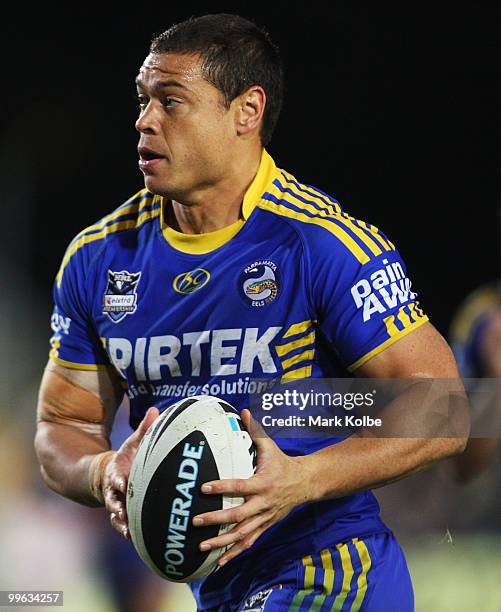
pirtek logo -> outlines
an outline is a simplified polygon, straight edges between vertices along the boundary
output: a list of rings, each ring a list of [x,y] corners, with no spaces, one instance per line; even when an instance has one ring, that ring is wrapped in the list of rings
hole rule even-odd
[[[210,274],[207,270],[200,268],[195,269],[195,270],[183,273],[176,276],[173,282],[173,287],[176,292],[183,294],[191,294],[206,285],[210,279]]]
[[[136,338],[134,344],[126,338],[107,338],[107,350],[113,365],[125,376],[126,369],[133,367],[137,381],[159,381],[165,377],[200,376],[204,370],[210,370],[210,376],[226,376],[240,373],[249,374],[254,372],[273,373],[277,371],[271,351],[272,343],[282,328],[277,326],[271,327],[260,333],[258,328],[239,328],[208,330],[185,333],[180,337],[170,335]]]

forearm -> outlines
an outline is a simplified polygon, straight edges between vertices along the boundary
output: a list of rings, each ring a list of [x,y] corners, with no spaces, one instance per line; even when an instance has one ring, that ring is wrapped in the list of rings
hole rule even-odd
[[[311,501],[343,496],[385,485],[425,468],[446,457],[460,452],[460,447],[449,444],[451,439],[407,438],[362,438],[354,436],[344,441],[301,458],[306,468],[312,476],[310,480],[310,496]]]
[[[71,426],[44,421],[40,421],[38,425],[35,441],[35,448],[41,467],[41,473],[45,483],[57,493],[84,505],[93,506],[102,505],[102,498],[98,491],[100,478],[105,464],[111,457],[111,453],[97,457],[100,454],[110,450],[109,441],[103,437],[99,437]]]
[[[408,389],[389,404],[380,416],[385,424],[381,430],[363,430],[343,441],[301,458],[306,470],[310,475],[310,500],[317,500],[348,495],[365,490],[379,487],[429,467],[438,461],[462,452],[466,444],[469,427],[468,406],[465,395],[459,390],[449,393],[442,392],[438,384],[438,393],[431,382],[411,383]]]
[[[35,448],[41,467],[42,476],[46,484],[56,492],[77,502],[92,506],[102,505],[103,497],[101,485],[104,470],[113,453],[110,451],[109,434],[114,415],[120,399],[120,391],[117,384],[108,371],[82,371],[67,369],[49,362],[43,376],[37,409],[37,431],[35,439]]]

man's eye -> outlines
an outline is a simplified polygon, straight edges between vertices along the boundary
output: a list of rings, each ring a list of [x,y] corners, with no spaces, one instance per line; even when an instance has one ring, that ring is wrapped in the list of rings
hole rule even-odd
[[[148,101],[146,96],[139,94],[136,97],[138,103],[141,109],[145,107],[147,105]]]
[[[164,106],[168,108],[175,106],[177,103],[177,101],[171,98],[166,98],[163,103]]]

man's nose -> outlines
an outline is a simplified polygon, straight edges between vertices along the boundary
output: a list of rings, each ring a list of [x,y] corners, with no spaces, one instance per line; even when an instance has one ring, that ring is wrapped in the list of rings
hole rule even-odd
[[[155,134],[159,132],[159,123],[156,109],[150,101],[144,109],[142,110],[140,115],[135,124],[136,129],[141,133]]]

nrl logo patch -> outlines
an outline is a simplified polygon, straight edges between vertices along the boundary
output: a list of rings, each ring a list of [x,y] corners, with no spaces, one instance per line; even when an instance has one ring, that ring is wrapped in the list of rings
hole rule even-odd
[[[110,319],[113,323],[117,323],[122,320],[126,316],[135,312],[137,308],[137,297],[136,290],[141,276],[141,272],[135,273],[130,273],[125,270],[118,272],[114,272],[108,269],[108,283],[103,298],[103,314],[107,314]]]

